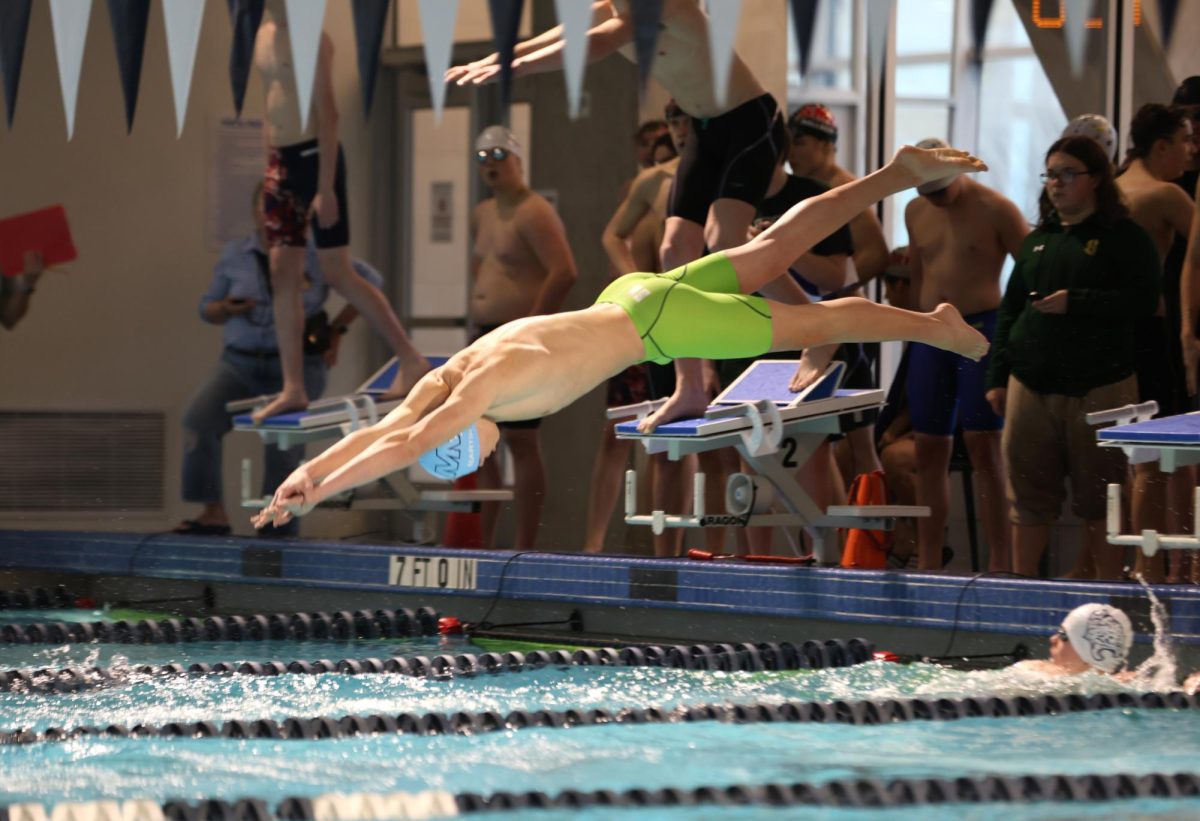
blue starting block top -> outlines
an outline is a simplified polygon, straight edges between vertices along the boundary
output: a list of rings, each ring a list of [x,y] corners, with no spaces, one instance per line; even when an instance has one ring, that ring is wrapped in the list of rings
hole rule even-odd
[[[1179,415],[1156,418],[1141,422],[1101,429],[1097,434],[1099,441],[1118,443],[1143,443],[1177,445],[1194,445],[1200,448],[1200,413],[1189,413]]]
[[[272,429],[299,429],[313,422],[315,416],[338,416],[343,413],[342,406],[334,401],[336,398],[320,400],[308,409],[275,415],[263,422]],[[376,398],[387,392],[395,378],[399,365],[396,359],[392,358],[356,390],[355,394],[366,394]],[[234,426],[239,427],[252,427],[254,423],[249,413],[234,416]],[[449,356],[437,355],[426,357],[434,369],[448,362]],[[335,424],[338,419],[331,419]]]
[[[845,363],[835,362],[821,379],[799,394],[789,389],[789,385],[797,367],[797,360],[759,360],[750,366],[714,400],[714,405],[735,404],[768,400],[780,406],[789,406],[802,401],[811,401],[834,397],[845,370]]]
[[[700,426],[705,425],[713,425],[713,418],[698,417],[677,420],[660,425],[655,429],[654,436],[696,437],[700,435]],[[832,397],[821,398],[852,398],[865,394],[876,393],[872,390],[850,389],[838,389]],[[640,419],[618,423],[615,430],[619,434],[634,435],[638,433],[637,427]],[[712,405],[710,408],[720,408],[729,407],[725,405]]]

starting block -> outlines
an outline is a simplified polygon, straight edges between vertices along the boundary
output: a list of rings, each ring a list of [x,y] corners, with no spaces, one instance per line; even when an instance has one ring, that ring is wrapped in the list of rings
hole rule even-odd
[[[832,564],[839,560],[837,528],[893,529],[896,517],[930,515],[925,506],[835,506],[823,512],[795,480],[794,473],[809,460],[828,435],[840,432],[839,417],[881,407],[886,399],[884,390],[845,390],[840,388],[846,365],[834,361],[817,381],[799,394],[788,387],[799,363],[795,360],[761,360],[753,363],[715,400],[702,417],[679,420],[662,425],[651,433],[639,433],[636,420],[616,425],[617,438],[637,440],[651,453],[664,453],[674,461],[691,454],[734,446],[756,473],[731,475],[725,491],[725,513],[713,514],[705,510],[705,474],[696,474],[692,515],[672,515],[659,510],[643,516],[636,513],[637,481],[634,471],[627,472],[625,490],[626,523],[651,526],[656,534],[669,527],[756,526],[798,526],[810,534],[818,562]],[[659,403],[641,403],[609,410],[609,418],[646,417]],[[787,512],[771,512],[779,506]]]
[[[1088,415],[1087,421],[1092,424],[1118,421],[1115,426],[1099,430],[1096,436],[1101,446],[1122,448],[1132,465],[1158,461],[1163,472],[1172,472],[1179,468],[1200,463],[1200,412],[1151,419],[1158,410],[1157,404],[1152,401],[1139,405],[1133,405]],[[1194,490],[1194,521],[1192,534],[1166,535],[1148,529],[1139,534],[1122,534],[1121,485],[1109,484],[1107,488],[1107,540],[1110,544],[1139,547],[1146,556],[1153,556],[1161,549],[1200,549],[1200,487]]]

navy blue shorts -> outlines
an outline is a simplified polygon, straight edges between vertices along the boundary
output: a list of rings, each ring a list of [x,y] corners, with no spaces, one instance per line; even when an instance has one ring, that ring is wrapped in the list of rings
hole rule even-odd
[[[910,343],[910,359],[907,377],[907,393],[913,428],[917,433],[940,436],[951,436],[959,424],[965,431],[983,431],[1000,430],[1004,423],[1003,417],[996,415],[986,400],[986,377],[990,355],[978,362],[920,343]],[[994,309],[964,317],[968,323],[992,340],[998,312]]]

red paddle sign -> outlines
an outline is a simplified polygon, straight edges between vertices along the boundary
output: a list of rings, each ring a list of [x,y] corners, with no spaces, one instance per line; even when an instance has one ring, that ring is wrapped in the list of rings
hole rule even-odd
[[[77,251],[73,244],[65,211],[61,204],[0,220],[0,272],[8,276],[23,274],[25,253],[32,250],[41,252],[45,268],[77,259]]]

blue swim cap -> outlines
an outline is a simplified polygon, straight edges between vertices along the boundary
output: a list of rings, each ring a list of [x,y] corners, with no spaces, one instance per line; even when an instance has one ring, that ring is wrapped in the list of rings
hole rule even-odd
[[[480,436],[477,425],[473,423],[468,428],[432,450],[422,455],[419,460],[421,467],[434,476],[449,481],[473,473],[479,468],[481,452]]]

